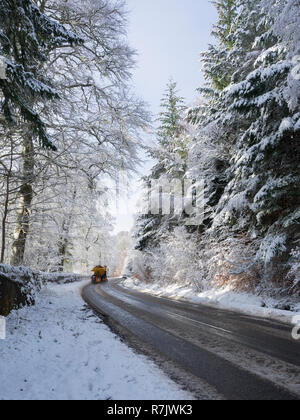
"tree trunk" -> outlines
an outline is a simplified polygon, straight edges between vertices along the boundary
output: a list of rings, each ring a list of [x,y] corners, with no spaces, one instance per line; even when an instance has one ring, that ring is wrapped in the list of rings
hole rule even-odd
[[[2,227],[1,246],[1,250],[0,263],[3,264],[4,262],[5,253],[6,249],[6,227],[7,219],[9,211],[10,188],[10,182],[12,173],[13,163],[13,146],[12,139],[10,139],[11,141],[11,147],[10,164],[6,176],[6,186],[5,199],[3,212],[2,223]]]
[[[73,193],[72,200],[72,206],[69,214],[66,220],[63,221],[62,230],[63,233],[59,241],[58,246],[58,251],[60,259],[59,268],[58,267],[59,272],[63,272],[64,270],[65,264],[67,260],[67,252],[69,244],[69,236],[72,224],[73,212],[75,204],[76,197],[77,195],[77,190],[75,186]]]
[[[9,187],[9,176],[7,176],[6,183],[6,193],[4,205],[2,221],[2,228],[1,247],[1,252],[0,263],[3,264],[4,262],[5,253],[6,247],[6,223],[8,215],[9,195],[10,194]]]
[[[64,268],[66,260],[66,256],[68,244],[68,241],[67,236],[64,237],[61,237],[61,238],[58,245],[58,249],[60,260],[58,270],[60,272],[64,272]],[[63,228],[64,231],[66,235],[67,235],[65,228]]]
[[[11,259],[11,265],[15,266],[19,266],[23,264],[26,244],[26,242],[29,230],[31,213],[31,208],[33,197],[33,187],[35,163],[34,147],[32,138],[29,134],[25,134],[23,142],[23,150],[22,154],[23,162],[23,183],[20,189],[16,228],[14,234],[14,241],[12,246]]]

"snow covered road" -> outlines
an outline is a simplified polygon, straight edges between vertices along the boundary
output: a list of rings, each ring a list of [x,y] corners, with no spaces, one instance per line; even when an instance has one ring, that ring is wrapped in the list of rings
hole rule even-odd
[[[207,388],[211,387],[220,395],[229,399],[298,399],[300,395],[300,343],[291,338],[292,326],[281,323],[196,304],[156,297],[122,287],[116,279],[105,285],[97,286],[90,285],[83,290],[84,298],[96,308],[136,335],[140,340],[147,343],[170,360],[181,366],[207,384]]]
[[[117,400],[170,399],[174,400],[191,399],[191,395],[183,391],[156,367],[154,363],[143,356],[138,355],[121,342],[83,302],[80,293],[84,283],[49,286],[39,296],[36,306],[13,312],[7,319],[7,339],[0,342],[0,400],[43,400],[99,400],[112,399]]]

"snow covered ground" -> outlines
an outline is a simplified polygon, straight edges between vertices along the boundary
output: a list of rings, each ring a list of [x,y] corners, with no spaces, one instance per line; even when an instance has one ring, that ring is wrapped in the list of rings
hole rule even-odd
[[[135,289],[139,291],[169,298],[186,300],[195,303],[199,303],[230,310],[244,313],[258,317],[267,318],[292,324],[299,322],[300,310],[300,302],[294,304],[294,311],[279,310],[275,308],[279,301],[269,298],[264,298],[246,293],[238,293],[234,291],[229,287],[209,290],[198,294],[192,287],[185,287],[175,284],[164,286],[157,283],[151,284],[147,284],[131,278],[128,279],[123,281],[124,287]]]
[[[146,399],[173,400],[192,399],[191,395],[183,391],[156,367],[154,363],[145,357],[138,355],[119,340],[91,310],[86,307],[80,296],[80,290],[84,282],[66,285],[50,285],[39,293],[36,306],[13,312],[7,319],[7,339],[0,342],[0,370],[1,374],[0,391],[0,400],[10,399],[33,400],[43,399],[50,400],[125,399],[133,400]]]

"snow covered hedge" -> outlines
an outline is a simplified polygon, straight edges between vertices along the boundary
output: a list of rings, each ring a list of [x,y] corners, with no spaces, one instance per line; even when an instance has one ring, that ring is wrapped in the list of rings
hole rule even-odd
[[[32,270],[27,267],[14,267],[7,265],[0,264],[0,315],[7,316],[11,310],[19,308],[26,305],[34,305],[36,294],[40,291],[41,287],[47,283],[47,282],[63,284],[81,280],[81,276],[70,273],[43,273],[38,271]]]

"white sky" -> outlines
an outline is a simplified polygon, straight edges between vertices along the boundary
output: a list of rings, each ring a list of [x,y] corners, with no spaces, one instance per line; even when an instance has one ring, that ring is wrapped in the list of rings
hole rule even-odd
[[[199,53],[207,49],[208,44],[212,42],[211,33],[212,25],[216,22],[217,12],[209,0],[127,0],[129,12],[129,44],[138,51],[137,66],[133,80],[137,94],[149,103],[151,112],[156,116],[159,111],[160,102],[169,79],[172,78],[178,83],[178,87],[187,104],[191,104],[196,99],[196,91],[203,83]],[[133,216],[130,212],[118,216],[116,231],[130,230],[133,224]],[[145,174],[147,170],[147,164],[141,173]],[[131,200],[137,200],[135,195]],[[125,209],[125,204],[119,204]],[[129,208],[134,208],[134,203]]]
[[[172,77],[178,82],[178,86],[188,103],[194,101],[196,89],[200,87],[203,82],[199,53],[207,49],[208,44],[212,42],[211,33],[212,25],[216,22],[217,14],[215,7],[207,0],[127,0],[128,8],[130,12],[129,17],[130,24],[129,29],[129,42],[138,52],[138,67],[134,75],[134,81],[138,94],[144,98],[150,105],[153,112],[158,113],[160,101],[168,80]]]

